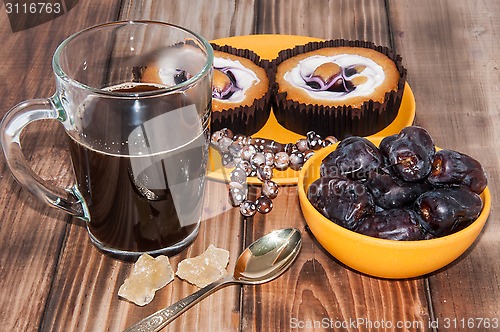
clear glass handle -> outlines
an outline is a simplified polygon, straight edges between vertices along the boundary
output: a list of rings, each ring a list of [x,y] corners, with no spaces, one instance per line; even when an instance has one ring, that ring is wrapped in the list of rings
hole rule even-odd
[[[18,182],[40,200],[51,206],[61,208],[69,213],[85,220],[87,219],[84,207],[75,187],[63,189],[55,186],[44,180],[34,172],[29,165],[21,149],[20,136],[23,129],[29,124],[38,120],[55,119],[61,122],[66,119],[66,114],[60,105],[56,96],[46,99],[35,99],[23,102],[13,107],[5,116],[0,125],[0,140],[7,163],[12,173]]]

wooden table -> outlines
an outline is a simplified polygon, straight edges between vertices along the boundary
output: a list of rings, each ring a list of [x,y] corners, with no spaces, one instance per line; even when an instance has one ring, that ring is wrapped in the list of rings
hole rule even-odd
[[[174,268],[181,259],[199,254],[211,243],[231,251],[230,269],[244,246],[270,230],[286,226],[295,226],[303,231],[304,244],[297,262],[278,280],[261,286],[227,287],[200,303],[169,326],[168,331],[277,331],[314,330],[365,331],[386,329],[397,331],[462,330],[477,331],[500,329],[500,232],[497,189],[500,179],[500,113],[499,66],[500,2],[493,0],[473,1],[319,0],[225,0],[115,1],[81,0],[67,13],[47,23],[13,34],[4,6],[0,6],[0,116],[21,100],[52,95],[55,89],[51,66],[51,57],[57,45],[71,34],[85,27],[112,20],[155,19],[182,25],[210,39],[241,35],[266,33],[304,35],[328,39],[338,38],[363,39],[394,48],[403,58],[417,103],[416,123],[428,129],[438,145],[467,153],[482,161],[489,176],[493,205],[488,222],[476,244],[459,259],[445,268],[428,276],[406,280],[384,280],[363,275],[344,266],[322,250],[307,231],[299,208],[296,187],[286,187],[274,201],[276,208],[269,214],[244,221],[236,209],[228,209],[203,223],[198,239],[187,251],[171,259]],[[37,201],[14,181],[2,159],[0,166],[0,331],[120,331],[141,318],[194,292],[196,287],[177,279],[157,293],[153,302],[141,308],[118,298],[116,291],[130,272],[131,264],[103,256],[90,243],[83,223]],[[68,149],[61,126],[51,120],[30,126],[23,138],[23,147],[35,171],[56,184],[66,185],[72,182],[71,166],[68,161]],[[227,187],[211,180],[208,188],[212,207],[223,210],[226,206]],[[495,329],[484,324],[498,322]],[[408,329],[395,328],[400,323]]]

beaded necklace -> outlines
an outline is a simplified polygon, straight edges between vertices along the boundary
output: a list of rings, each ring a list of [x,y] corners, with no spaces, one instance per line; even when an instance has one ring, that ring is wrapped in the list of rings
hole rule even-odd
[[[272,180],[274,169],[284,170],[290,167],[295,170],[299,170],[308,159],[313,155],[314,151],[338,142],[335,137],[329,136],[323,139],[313,131],[309,131],[304,138],[300,139],[296,142],[284,144],[270,139],[254,138],[239,134],[234,135],[230,129],[224,128],[214,132],[211,136],[211,144],[221,155],[221,162],[223,166],[229,168],[234,167],[230,174],[229,191],[229,199],[232,205],[240,208],[240,213],[245,217],[252,217],[258,212],[264,214],[269,213],[273,207],[272,199],[278,196],[279,186]],[[262,182],[261,195],[254,201],[247,199],[248,190],[246,185],[247,177],[256,177]]]

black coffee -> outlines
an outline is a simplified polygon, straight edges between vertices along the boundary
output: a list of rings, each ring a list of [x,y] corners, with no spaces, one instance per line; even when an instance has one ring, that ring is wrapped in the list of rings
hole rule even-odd
[[[160,98],[148,98],[138,101],[133,98],[124,101],[102,98],[86,103],[83,117],[79,118],[83,129],[77,141],[70,138],[70,147],[78,188],[86,203],[90,218],[88,225],[91,234],[99,246],[134,252],[152,251],[171,246],[191,235],[199,224],[204,184],[207,136],[207,129],[198,119],[197,111],[187,97],[180,95],[176,97]],[[116,86],[110,90],[121,92],[133,92],[152,91],[159,88],[151,85]]]

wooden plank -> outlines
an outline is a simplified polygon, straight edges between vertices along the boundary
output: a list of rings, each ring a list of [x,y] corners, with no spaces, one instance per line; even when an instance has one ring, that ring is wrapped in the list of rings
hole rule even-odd
[[[117,294],[120,286],[129,275],[132,264],[114,259],[100,253],[90,242],[82,225],[74,224],[68,228],[66,241],[58,267],[42,330],[55,331],[121,331],[148,315],[177,301],[196,291],[196,287],[176,277],[174,281],[156,293],[154,300],[143,308],[119,298]],[[225,184],[212,181],[207,181],[207,204],[211,211],[205,211],[206,220],[202,222],[199,235],[192,246],[180,254],[170,259],[174,271],[181,260],[199,255],[211,244],[230,251],[230,262],[227,271],[233,271],[236,260],[241,250],[241,224],[238,211],[230,209],[227,202],[227,189]],[[222,290],[195,306],[171,324],[168,329],[172,331],[195,330],[235,330],[239,325],[239,288],[234,286]]]
[[[254,2],[238,0],[234,1],[198,1],[194,0],[156,1],[147,0],[143,1],[125,1],[120,15],[120,19],[145,19],[160,20],[185,27],[201,35],[209,40],[236,35],[245,35],[254,33]],[[240,325],[240,287],[234,286],[223,290],[193,308],[187,313],[174,322],[168,329],[173,331],[184,330],[208,330],[235,331]],[[241,236],[243,232],[239,212],[235,209],[231,209],[215,217],[203,225],[206,238],[201,242],[197,241],[186,253],[179,257],[175,257],[174,261],[201,253],[209,243],[219,244],[231,252],[231,264],[227,271],[232,271],[236,260],[241,250],[243,240]],[[219,183],[215,186],[210,186],[208,194],[212,201],[219,201],[219,204],[208,203],[204,205],[217,211],[228,209],[227,202],[227,186]],[[173,292],[164,299],[163,305],[168,305],[194,292],[197,288],[186,286],[185,282],[178,282],[173,284]],[[136,316],[136,320],[145,315],[140,311]],[[147,312],[153,312],[155,308],[150,308]],[[204,238],[201,233],[199,238]]]
[[[428,129],[439,146],[458,150],[471,155],[481,161],[489,176],[490,188],[499,186],[500,148],[498,144],[500,137],[500,122],[498,85],[499,69],[498,57],[499,51],[498,40],[500,32],[500,2],[492,0],[474,2],[450,1],[421,1],[417,3],[408,1],[390,1],[391,21],[393,25],[396,47],[402,55],[408,71],[408,79],[415,93],[417,108],[417,123]],[[430,278],[430,286],[435,317],[443,323],[443,319],[458,320],[457,328],[464,329],[460,320],[487,318],[499,318],[500,306],[500,262],[498,258],[500,251],[498,212],[496,205],[498,194],[493,190],[493,208],[487,224],[476,245],[456,262]],[[485,330],[484,326],[473,325],[473,330]]]
[[[367,39],[383,45],[390,45],[392,28],[397,51],[402,53],[409,71],[409,81],[417,97],[417,122],[429,129],[440,146],[462,149],[481,160],[489,172],[491,187],[499,180],[498,111],[497,83],[498,79],[498,4],[491,0],[470,4],[452,1],[415,3],[388,1],[391,18],[387,20],[384,1],[288,1],[248,3],[244,1],[210,3],[178,0],[164,3],[149,1],[124,3],[120,18],[164,18],[193,29],[210,39],[254,32],[298,34],[327,38]],[[495,208],[479,241],[463,258],[428,279],[434,313],[428,311],[424,279],[389,281],[364,276],[343,266],[323,251],[307,231],[298,206],[296,187],[283,188],[272,212],[265,216],[259,215],[242,226],[237,210],[227,208],[225,184],[209,183],[211,218],[203,224],[199,240],[187,251],[171,260],[175,268],[180,259],[200,254],[210,242],[231,251],[230,271],[239,253],[243,237],[247,243],[275,228],[293,226],[302,230],[304,237],[303,251],[296,264],[279,279],[262,286],[244,287],[241,297],[237,287],[227,288],[205,300],[176,321],[168,330],[294,330],[292,323],[321,321],[327,317],[337,324],[361,318],[366,322],[415,322],[413,330],[428,330],[431,314],[444,323],[445,317],[461,325],[461,318],[498,318],[500,291],[498,254],[499,250]],[[0,227],[0,320],[4,330],[120,330],[146,315],[193,292],[196,288],[178,279],[159,292],[151,305],[141,308],[116,298],[118,287],[129,273],[131,265],[100,254],[90,243],[82,223],[75,220],[64,223],[66,216],[37,202],[15,184],[3,163],[0,167],[0,210],[4,211]],[[49,59],[57,44],[69,34],[87,25],[115,18],[114,8],[95,2],[80,4],[67,15],[28,31],[11,34],[6,17],[0,14],[0,57],[5,60],[0,65],[0,99],[2,112],[15,103],[24,99],[49,95],[54,91]],[[25,135],[25,149],[32,157],[33,168],[56,183],[67,184],[69,168],[59,151],[65,148],[62,131],[55,123],[36,126]],[[41,161],[46,154],[57,156],[55,160]],[[358,330],[377,330],[366,326]]]
[[[0,281],[0,319],[3,331],[25,331],[36,330],[42,322],[47,297],[51,289],[53,277],[56,271],[60,248],[63,244],[68,218],[66,214],[47,207],[23,190],[14,181],[3,160],[0,169],[0,210],[2,214],[0,226],[0,269],[2,277]],[[118,7],[116,3],[103,3],[96,1],[79,2],[77,7],[57,19],[30,29],[12,33],[7,16],[3,9],[0,14],[0,57],[2,61],[0,68],[0,113],[2,117],[11,106],[25,99],[47,97],[54,93],[54,81],[51,66],[52,54],[59,43],[69,35],[85,27],[115,18]],[[54,122],[47,122],[28,127],[22,141],[26,154],[31,157],[31,164],[34,170],[51,181],[60,185],[66,185],[70,178],[68,174],[70,167],[67,158],[65,135],[60,126]]]
[[[343,1],[315,0],[305,0],[297,1],[280,0],[276,1],[259,1],[257,24],[257,33],[264,33],[302,35],[326,39],[335,39],[339,38],[371,41],[378,45],[391,46],[388,22],[383,0],[365,0]]]
[[[247,243],[274,229],[293,226],[301,230],[303,237],[302,251],[295,264],[280,278],[267,284],[253,287],[247,286],[243,287],[242,330],[247,331],[273,330],[278,331],[294,331],[301,327],[313,326],[317,330],[334,331],[360,330],[358,331],[375,330],[368,328],[384,321],[394,325],[401,321],[410,324],[422,331],[426,331],[429,317],[423,283],[423,279],[401,280],[385,280],[365,276],[345,266],[334,258],[319,245],[307,228],[299,207],[296,187],[282,187],[279,196],[273,200],[274,207],[268,216],[257,215],[252,221],[247,221]]]
[[[367,325],[355,325],[361,330],[374,330],[369,328],[370,322],[376,324],[383,321],[393,323],[401,322],[412,324],[414,328],[423,331],[428,330],[429,313],[425,292],[425,279],[401,280],[397,281],[383,280],[362,275],[342,265],[321,248],[311,234],[307,232],[298,202],[296,187],[285,187],[274,201],[275,206],[272,212],[265,216],[259,215],[247,223],[247,244],[262,235],[274,229],[292,226],[301,229],[304,236],[304,246],[298,260],[284,276],[266,285],[243,288],[242,317],[242,330],[247,331],[274,330],[289,331],[311,323],[318,330],[347,330],[353,327],[342,328],[342,324],[347,324],[358,319]],[[391,36],[384,1],[335,1],[294,1],[260,2],[257,23],[259,33],[272,33],[305,35],[323,38],[337,38],[369,40],[380,45],[391,46]],[[254,193],[258,196],[258,188]]]
[[[238,35],[245,35],[255,33],[254,24],[254,1],[237,0],[225,1],[227,0],[213,1],[185,0],[157,1],[149,0],[141,0],[137,1],[129,0],[125,0],[121,10],[120,18],[129,20],[136,19],[145,19],[158,20],[180,25],[197,33],[210,40]]]
[[[197,288],[177,278],[173,282],[157,293],[153,302],[142,308],[118,298],[118,289],[130,272],[132,264],[115,260],[101,254],[90,243],[81,225],[74,224],[68,228],[65,243],[55,277],[50,301],[47,305],[46,316],[42,326],[44,330],[66,330],[70,331],[89,330],[100,330],[119,331],[161,308],[165,307],[194,292]],[[199,2],[180,1],[174,2],[147,2],[123,2],[119,18],[124,20],[139,19],[159,19],[190,28],[195,31],[203,26],[204,36],[210,39],[229,35],[232,29],[239,29],[243,33],[250,33],[252,28],[240,24],[232,26],[230,22],[241,14],[240,10],[246,9],[247,2],[236,9],[226,5],[216,10],[206,3],[202,9]],[[242,237],[242,228],[239,212],[229,207],[227,200],[227,189],[226,184],[208,181],[205,217],[209,218],[202,223],[199,236],[193,245],[184,252],[172,258],[171,262],[175,271],[178,261],[201,254],[211,244],[230,250],[231,256],[228,271],[232,271],[237,257],[241,251]],[[236,330],[240,325],[239,315],[240,292],[238,287],[231,287],[220,291],[193,308],[170,325],[168,330]],[[206,20],[208,9],[227,20],[227,24],[211,26],[204,21],[197,21],[196,17]],[[62,301],[68,304],[62,306]]]

